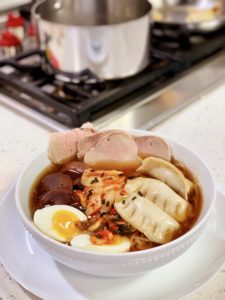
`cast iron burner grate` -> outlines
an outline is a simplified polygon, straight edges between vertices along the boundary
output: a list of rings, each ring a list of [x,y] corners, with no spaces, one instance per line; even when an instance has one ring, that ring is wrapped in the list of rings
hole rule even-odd
[[[208,39],[203,38],[200,42],[187,45],[183,47],[183,40],[180,41],[181,45],[175,48],[169,44],[161,42],[160,39],[153,38],[153,47],[151,55],[151,63],[145,70],[134,76],[123,80],[107,81],[102,81],[87,69],[73,77],[68,77],[63,74],[57,73],[46,64],[43,53],[39,50],[24,53],[14,58],[0,61],[0,91],[27,106],[44,114],[70,127],[78,126],[87,121],[92,121],[96,115],[100,116],[110,109],[121,106],[123,103],[131,101],[140,96],[147,93],[149,95],[158,90],[179,76],[185,71],[197,63],[219,51],[225,47],[225,34],[221,32],[217,32]]]

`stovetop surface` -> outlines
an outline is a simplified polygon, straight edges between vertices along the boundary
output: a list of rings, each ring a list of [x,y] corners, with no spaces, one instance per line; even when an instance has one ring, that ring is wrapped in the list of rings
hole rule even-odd
[[[57,73],[46,63],[43,52],[35,50],[18,55],[17,57],[0,61],[0,91],[25,105],[46,115],[61,123],[71,127],[80,125],[84,122],[93,120],[97,114],[99,116],[106,111],[129,101],[137,96],[145,93],[152,94],[180,76],[187,70],[198,63],[220,51],[225,48],[225,35],[222,29],[218,32],[204,36],[194,35],[189,36],[186,32],[182,32],[177,36],[173,37],[153,35],[151,57],[151,63],[147,68],[138,74],[124,80],[106,81],[99,80],[94,74],[87,70],[70,78],[64,76],[63,74]]]

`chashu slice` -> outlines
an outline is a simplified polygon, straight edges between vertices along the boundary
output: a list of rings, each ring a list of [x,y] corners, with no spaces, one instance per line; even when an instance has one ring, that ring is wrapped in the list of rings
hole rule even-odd
[[[83,136],[82,138],[78,140],[78,149],[77,156],[79,160],[83,160],[85,155],[90,149],[94,147],[101,138],[109,134],[110,133],[114,133],[118,132],[121,133],[121,131],[119,130],[103,130],[105,131],[96,132],[90,135]]]
[[[124,171],[136,170],[140,165],[140,160],[137,154],[137,146],[134,140],[131,136],[124,132],[119,132],[111,132],[107,134],[100,138],[96,145],[87,152],[84,157],[84,162],[89,166],[95,169],[115,170]]]
[[[76,132],[74,131],[69,131],[67,132],[59,132],[51,133],[50,132],[49,137],[48,156],[51,161],[56,164],[62,164],[67,162],[75,158],[77,150],[77,144],[78,136]]]
[[[78,144],[78,149],[77,156],[79,160],[83,160],[85,155],[90,149],[96,145],[100,138],[104,136],[106,134],[103,132],[98,132],[91,135],[84,136],[83,138],[79,139]]]
[[[94,128],[91,123],[86,123],[80,128],[76,128],[72,130],[64,132],[57,132],[51,133],[50,132],[49,137],[48,156],[51,161],[56,164],[62,164],[67,162],[70,161],[76,157],[78,148],[77,145],[78,145],[78,141],[84,137],[87,136],[93,135],[96,131]]]
[[[161,138],[156,136],[141,136],[139,137],[135,137],[135,141],[137,145],[138,149],[138,155],[143,159],[150,156],[158,157],[167,161],[171,161],[171,149],[169,145]]]

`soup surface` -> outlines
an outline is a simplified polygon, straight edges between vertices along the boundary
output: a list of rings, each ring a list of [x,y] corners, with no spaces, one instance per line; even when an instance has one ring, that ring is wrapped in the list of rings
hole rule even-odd
[[[152,174],[139,169],[119,171],[115,170],[93,169],[82,161],[75,160],[58,165],[53,163],[39,175],[33,185],[30,196],[30,210],[35,223],[40,230],[49,236],[59,241],[78,248],[103,252],[117,252],[137,251],[158,246],[177,238],[191,229],[199,217],[203,200],[200,186],[196,178],[186,166],[172,157],[170,164],[179,170],[191,185],[186,199],[180,190],[170,188],[165,182],[165,178],[159,181],[157,172]],[[75,208],[75,211],[69,211],[68,207]],[[162,189],[162,199],[159,197]],[[151,201],[152,207],[147,206]],[[140,208],[140,204],[145,206]]]

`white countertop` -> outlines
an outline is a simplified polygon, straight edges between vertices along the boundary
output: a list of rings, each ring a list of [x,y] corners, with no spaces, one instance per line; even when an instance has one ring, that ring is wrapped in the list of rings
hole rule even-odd
[[[12,9],[19,6],[27,4],[31,2],[31,0],[0,0],[0,12],[6,10]]]
[[[224,81],[205,95],[203,95],[195,102],[153,129],[154,132],[164,134],[187,146],[196,152],[206,161],[212,172],[218,185],[225,188],[225,105],[224,97],[225,93],[225,78]],[[21,115],[2,105],[0,100],[0,195],[0,199],[15,181],[21,169],[26,163],[30,159],[36,154],[47,147],[48,134],[47,130],[33,123]],[[220,300],[225,299],[225,266],[214,278],[203,287],[191,295],[184,298],[186,300],[208,300],[206,299]],[[15,299],[24,300],[37,298],[24,291],[5,271],[2,265],[0,268],[0,299]]]

